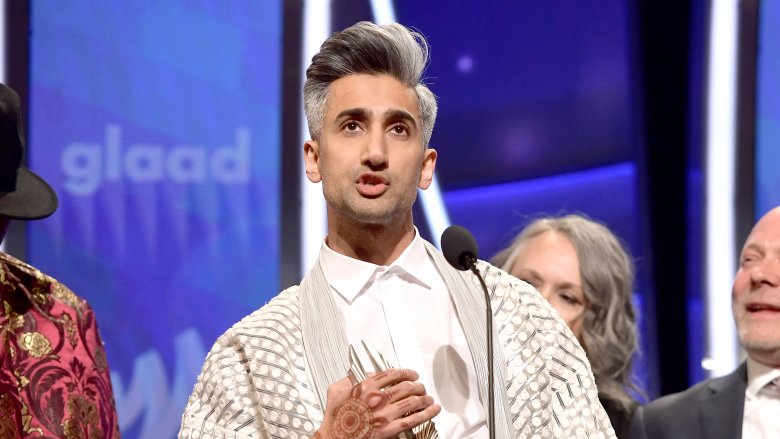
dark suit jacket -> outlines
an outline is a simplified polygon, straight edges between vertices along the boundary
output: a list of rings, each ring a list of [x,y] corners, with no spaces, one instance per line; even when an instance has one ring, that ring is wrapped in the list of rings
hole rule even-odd
[[[747,375],[746,362],[729,375],[704,381],[683,392],[662,397],[636,410],[631,423],[630,439],[657,439],[674,438],[707,439],[741,439]]]

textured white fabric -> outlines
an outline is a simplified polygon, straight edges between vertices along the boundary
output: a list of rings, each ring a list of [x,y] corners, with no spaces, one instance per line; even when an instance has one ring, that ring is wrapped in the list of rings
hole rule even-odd
[[[229,329],[215,344],[207,358],[183,416],[179,438],[289,438],[310,437],[322,422],[323,412],[311,376],[311,367],[304,353],[298,304],[299,287],[292,287],[283,292],[266,305]],[[508,427],[514,438],[614,438],[614,433],[598,400],[594,380],[584,353],[573,335],[545,300],[527,284],[481,261],[479,266],[489,288],[494,316],[495,342],[503,363],[496,363],[506,381],[505,396],[508,402]],[[481,289],[475,276],[467,277],[476,296],[481,298]],[[446,277],[461,275],[448,273]]]
[[[743,438],[774,439],[780,438],[780,370],[762,364],[748,358],[747,362],[748,378],[748,384],[746,390],[743,423]]]
[[[440,437],[452,439],[488,437],[485,412],[480,401],[476,373],[467,341],[444,282],[429,257],[421,239],[417,233],[415,239],[390,266],[380,266],[344,256],[332,250],[323,242],[320,254],[321,266],[341,315],[346,335],[364,365],[372,364],[361,347],[363,340],[383,355],[393,366],[413,369],[418,372],[428,394],[443,407],[434,422]]]

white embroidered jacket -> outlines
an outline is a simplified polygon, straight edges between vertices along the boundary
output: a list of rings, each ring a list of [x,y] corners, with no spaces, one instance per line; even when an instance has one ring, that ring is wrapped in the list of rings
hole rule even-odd
[[[326,386],[346,375],[348,364],[346,341],[337,319],[322,317],[332,315],[334,305],[329,297],[321,270],[318,264],[301,285],[287,289],[261,308],[237,323],[217,340],[206,360],[184,413],[179,438],[303,438],[311,436],[323,421]],[[495,382],[496,436],[500,438],[614,438],[614,432],[598,399],[596,386],[584,352],[569,329],[544,299],[529,285],[480,260],[478,268],[485,278],[493,310]],[[449,266],[438,251],[427,243],[429,251],[452,295],[472,352],[485,352],[484,297],[478,279],[471,272],[459,272]],[[483,404],[487,408],[486,355],[473,354]]]

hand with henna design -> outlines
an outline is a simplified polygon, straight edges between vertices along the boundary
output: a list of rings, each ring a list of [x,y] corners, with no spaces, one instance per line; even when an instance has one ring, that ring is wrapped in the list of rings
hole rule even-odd
[[[323,424],[312,438],[323,439],[382,439],[395,437],[403,431],[413,428],[431,419],[439,413],[441,409],[426,392],[424,386],[416,381],[419,377],[417,372],[407,369],[390,369],[370,376],[365,381],[353,384],[350,378],[345,378],[331,385],[328,389],[327,400]]]

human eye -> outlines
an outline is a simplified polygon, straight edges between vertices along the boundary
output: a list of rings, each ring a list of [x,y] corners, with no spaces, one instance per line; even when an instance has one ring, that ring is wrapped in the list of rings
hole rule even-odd
[[[342,124],[342,131],[344,131],[348,133],[357,133],[363,130],[359,122],[354,120],[348,120]]]
[[[756,255],[752,253],[746,253],[748,254],[743,254],[740,259],[740,265],[742,266],[746,266],[751,264],[757,260],[757,255]]]
[[[567,290],[563,290],[565,291],[560,291],[558,292],[558,296],[566,303],[572,306],[576,306],[581,304],[581,302],[574,294],[574,293]]]
[[[390,127],[390,132],[395,135],[400,136],[407,136],[409,132],[408,128],[405,124],[401,123],[396,123]]]

